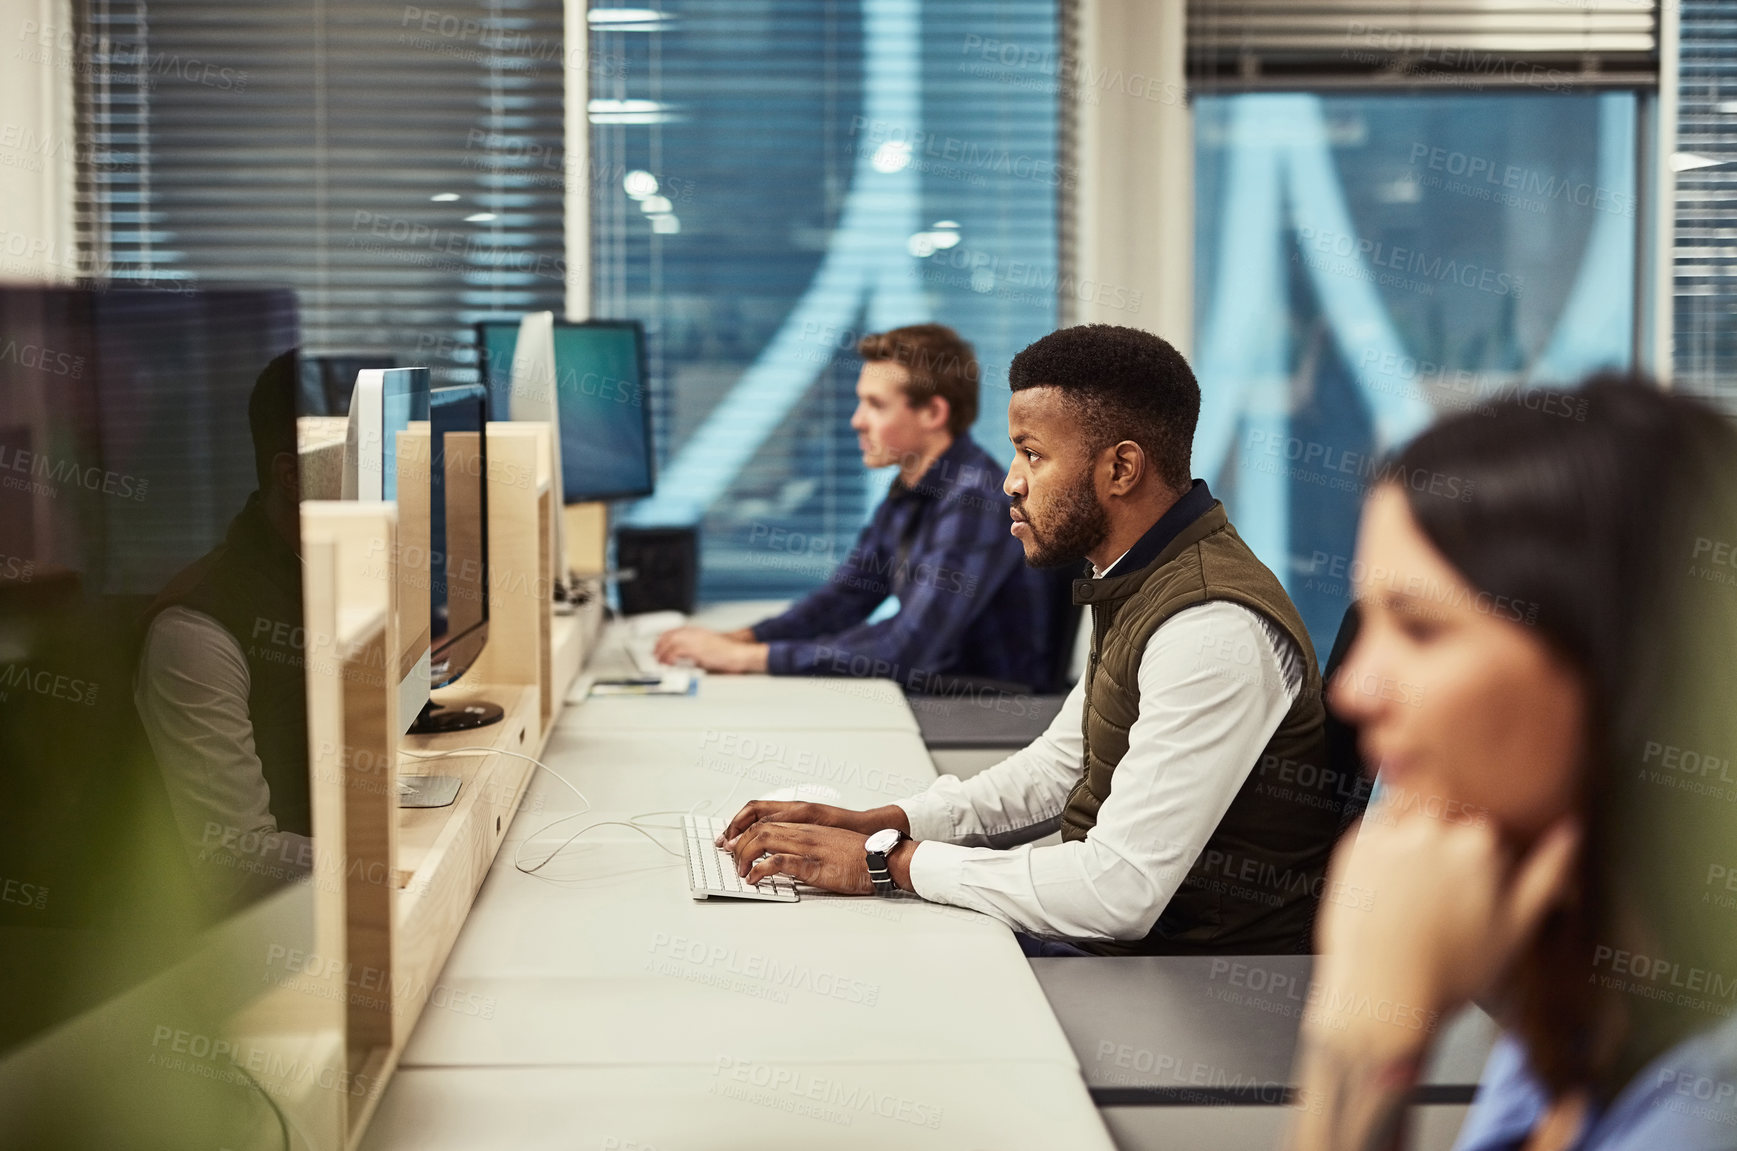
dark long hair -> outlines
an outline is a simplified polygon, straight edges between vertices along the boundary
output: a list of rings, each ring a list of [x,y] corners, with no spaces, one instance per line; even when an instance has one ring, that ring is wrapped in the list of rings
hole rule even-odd
[[[1587,726],[1578,800],[1584,836],[1572,883],[1509,973],[1500,1010],[1525,1044],[1534,1072],[1553,1093],[1580,1086],[1607,1100],[1650,1059],[1737,1006],[1737,909],[1708,914],[1709,869],[1726,861],[1737,867],[1737,678],[1737,430],[1713,409],[1638,378],[1605,375],[1573,391],[1535,390],[1430,427],[1391,461],[1390,481],[1403,486],[1412,518],[1427,538],[1473,587],[1524,605],[1540,639],[1576,672],[1584,691]],[[1725,782],[1708,782],[1707,763],[1722,763]]]

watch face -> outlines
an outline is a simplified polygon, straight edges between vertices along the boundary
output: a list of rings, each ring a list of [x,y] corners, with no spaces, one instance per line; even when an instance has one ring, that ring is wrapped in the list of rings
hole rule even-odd
[[[900,840],[902,834],[895,829],[884,829],[869,836],[865,845],[867,851],[879,853],[884,853],[894,848]]]

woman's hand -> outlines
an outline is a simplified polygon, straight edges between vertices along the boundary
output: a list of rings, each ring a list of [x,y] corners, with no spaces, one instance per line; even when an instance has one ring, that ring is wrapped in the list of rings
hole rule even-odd
[[[1517,861],[1486,820],[1450,821],[1424,814],[1398,791],[1390,792],[1336,849],[1317,921],[1319,951],[1301,1037],[1298,1080],[1301,1090],[1288,1141],[1293,1151],[1397,1147],[1406,1103],[1439,1019],[1495,985],[1566,884],[1580,838],[1577,826],[1567,818],[1554,825]]]
[[[1336,848],[1317,922],[1318,959],[1312,1008],[1317,1017],[1349,1025],[1347,999],[1374,996],[1419,1009],[1434,1017],[1457,1008],[1489,989],[1517,954],[1566,883],[1578,842],[1578,830],[1566,819],[1551,828],[1518,861],[1501,842],[1492,823],[1481,819],[1446,820],[1425,814],[1395,790],[1372,808],[1360,827]]]

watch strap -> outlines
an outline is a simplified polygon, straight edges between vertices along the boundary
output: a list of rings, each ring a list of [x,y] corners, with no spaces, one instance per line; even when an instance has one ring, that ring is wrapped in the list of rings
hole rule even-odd
[[[897,886],[892,877],[888,861],[888,854],[909,837],[900,833],[893,846],[884,852],[871,850],[866,852],[867,870],[876,894],[880,896],[889,896],[896,892]]]

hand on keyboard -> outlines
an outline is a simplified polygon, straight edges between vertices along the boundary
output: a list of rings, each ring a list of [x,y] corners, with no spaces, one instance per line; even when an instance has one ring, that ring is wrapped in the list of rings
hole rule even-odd
[[[872,894],[874,890],[866,865],[866,835],[842,828],[763,821],[755,823],[734,840],[732,852],[738,871],[750,885],[774,874],[784,874],[816,888],[846,894]]]
[[[731,849],[734,840],[756,822],[803,824],[845,829],[866,836],[884,828],[895,827],[909,833],[908,815],[895,805],[863,811],[806,801],[754,800],[744,805],[728,823],[719,846]]]
[[[695,899],[728,898],[792,902],[798,899],[794,881],[783,875],[767,876],[750,885],[739,876],[735,859],[714,843],[721,831],[721,822],[714,817],[689,814],[683,818],[691,893]]]

